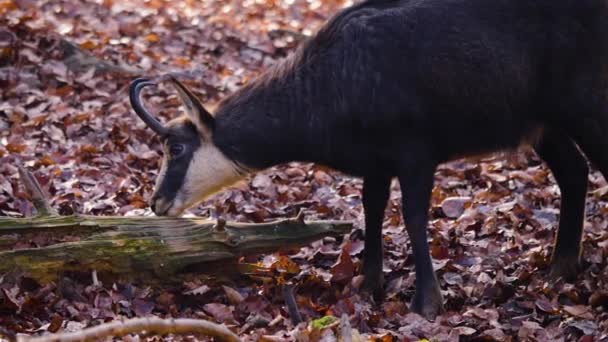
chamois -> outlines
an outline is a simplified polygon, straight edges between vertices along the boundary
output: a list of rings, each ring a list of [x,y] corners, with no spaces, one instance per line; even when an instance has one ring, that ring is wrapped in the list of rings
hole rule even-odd
[[[137,114],[161,137],[165,156],[151,204],[156,215],[178,215],[202,199],[250,173],[290,161],[316,162],[364,179],[362,195],[365,219],[364,287],[374,294],[381,294],[383,252],[381,228],[391,180],[395,176],[402,187],[404,220],[415,260],[416,289],[411,309],[431,318],[443,311],[442,298],[430,257],[426,230],[435,166],[451,159],[501,150],[516,149],[522,142],[531,145],[550,168],[562,192],[561,211],[551,266],[553,276],[574,277],[578,272],[588,172],[587,158],[608,177],[608,1],[598,0],[367,0],[340,12],[294,53],[222,101],[214,114],[209,113],[192,93],[176,79],[171,79],[184,103],[187,115],[162,125],[143,108],[139,93],[153,82],[146,78],[133,81],[129,97]]]

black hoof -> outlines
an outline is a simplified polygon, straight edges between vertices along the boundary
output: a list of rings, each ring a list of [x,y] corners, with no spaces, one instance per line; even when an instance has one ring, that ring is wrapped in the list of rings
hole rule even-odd
[[[362,289],[366,292],[370,294],[376,301],[380,301],[384,299],[383,277],[381,273],[374,275],[364,275],[365,278],[363,282]]]
[[[419,314],[429,320],[434,320],[437,316],[441,314],[445,311],[443,305],[443,299],[439,288],[432,289],[434,290],[420,291],[417,289],[410,306],[410,310],[414,312]]]
[[[565,280],[575,280],[579,273],[580,269],[579,257],[559,257],[553,256],[551,263],[550,278],[555,279],[561,278]]]

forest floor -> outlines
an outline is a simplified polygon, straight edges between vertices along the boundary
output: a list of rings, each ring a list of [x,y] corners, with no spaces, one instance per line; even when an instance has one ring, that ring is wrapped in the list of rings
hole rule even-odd
[[[409,311],[407,305],[413,294],[413,260],[401,217],[399,185],[394,182],[384,224],[386,300],[377,304],[358,291],[363,247],[362,234],[361,180],[315,165],[294,163],[266,170],[216,195],[189,212],[196,215],[245,222],[260,222],[294,215],[302,208],[307,219],[337,219],[353,221],[357,229],[343,239],[324,239],[291,255],[270,254],[246,260],[273,269],[296,284],[296,299],[306,322],[329,315],[340,317],[347,313],[354,330],[380,341],[416,341],[420,339],[488,341],[608,341],[608,275],[607,184],[597,171],[590,175],[584,238],[583,271],[575,282],[548,279],[547,271],[559,213],[560,193],[549,171],[530,150],[444,164],[437,170],[429,229],[434,262],[448,311],[432,323]],[[32,215],[33,209],[19,184],[17,166],[21,164],[32,170],[61,214],[82,213],[98,215],[151,215],[146,202],[152,190],[160,159],[158,140],[132,112],[125,91],[134,76],[181,72],[195,92],[210,106],[295,49],[303,35],[311,35],[333,14],[350,3],[339,0],[122,1],[108,0],[0,0],[0,216]],[[299,338],[319,339],[319,333],[290,323],[277,282],[243,276],[237,279],[203,277],[170,288],[102,279],[100,284],[93,284],[90,276],[73,275],[51,284],[40,284],[22,275],[0,275],[0,336],[58,330],[76,330],[118,318],[146,316],[202,318],[226,324],[247,340],[293,340]],[[177,115],[180,105],[171,86],[163,85],[147,92],[146,101],[164,121]],[[46,241],[22,241],[23,246],[37,247]],[[321,335],[329,342],[335,332],[327,328]]]

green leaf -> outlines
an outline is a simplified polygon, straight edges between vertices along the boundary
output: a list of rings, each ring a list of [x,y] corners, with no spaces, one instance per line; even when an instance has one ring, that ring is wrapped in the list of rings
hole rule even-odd
[[[323,329],[327,327],[337,321],[339,319],[333,316],[326,316],[312,321],[312,328],[315,329]]]

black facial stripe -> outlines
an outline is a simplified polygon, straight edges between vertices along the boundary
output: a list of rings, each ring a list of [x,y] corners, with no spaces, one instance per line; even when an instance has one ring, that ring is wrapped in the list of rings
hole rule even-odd
[[[165,156],[167,162],[165,175],[156,192],[157,196],[168,201],[173,201],[183,184],[195,152],[201,145],[201,140],[194,125],[190,122],[186,122],[182,125],[170,128],[170,132],[164,142],[165,145],[169,146],[172,144],[183,144],[185,149],[183,153],[178,158],[173,158],[169,155]]]
[[[175,160],[169,160],[164,178],[157,193],[159,196],[168,200],[174,200],[178,191],[182,186],[189,166],[193,156],[193,151],[188,151]]]

